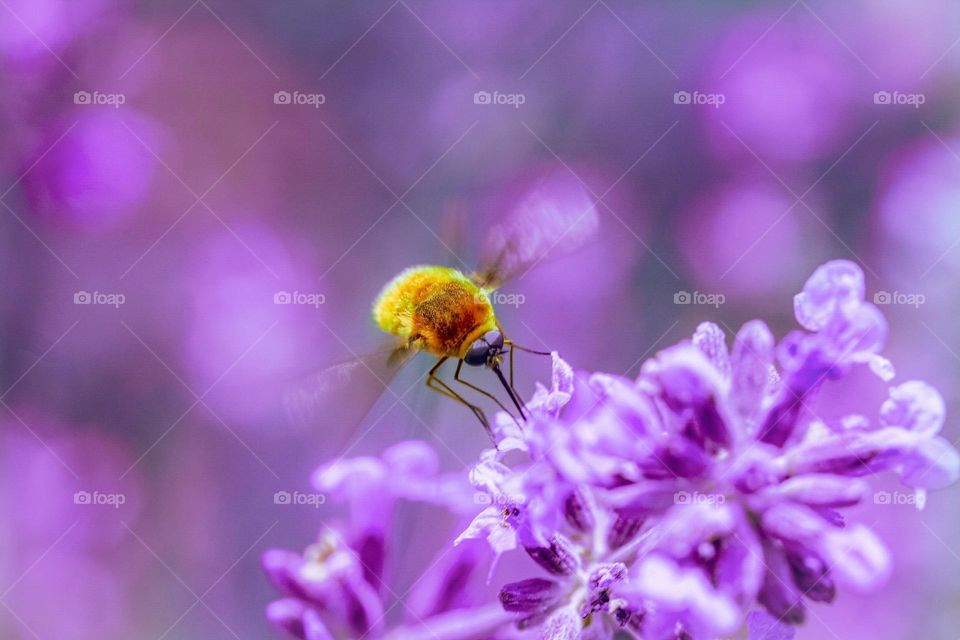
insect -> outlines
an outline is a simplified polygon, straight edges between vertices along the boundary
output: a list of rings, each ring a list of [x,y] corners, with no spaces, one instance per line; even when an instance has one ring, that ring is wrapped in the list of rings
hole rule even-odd
[[[485,412],[437,374],[447,360],[457,360],[452,382],[485,396],[508,414],[513,415],[495,394],[460,377],[464,365],[492,370],[522,420],[527,419],[523,403],[513,384],[515,351],[523,351],[546,356],[550,353],[520,346],[507,337],[497,317],[490,295],[506,282],[523,275],[549,256],[571,252],[592,236],[599,222],[592,202],[581,189],[565,193],[563,202],[537,188],[520,201],[504,222],[489,229],[485,250],[487,257],[475,273],[447,266],[416,266],[403,270],[385,285],[373,303],[372,315],[376,326],[393,337],[394,343],[382,350],[350,359],[325,369],[288,396],[287,407],[295,416],[322,413],[328,421],[358,424],[385,389],[402,401],[388,386],[395,373],[416,354],[422,352],[437,357],[426,377],[427,387],[469,408],[490,436],[494,436]],[[509,357],[507,375],[502,368],[505,356]],[[350,402],[337,402],[349,396]],[[317,404],[326,405],[318,412]]]
[[[470,277],[455,268],[439,266],[416,266],[403,271],[384,287],[373,306],[373,318],[379,328],[400,338],[405,348],[429,353],[439,358],[427,374],[428,387],[468,407],[489,433],[490,425],[481,407],[468,401],[453,388],[437,376],[438,369],[449,359],[458,359],[453,380],[491,399],[504,411],[509,412],[493,394],[461,378],[462,365],[489,368],[496,375],[522,419],[526,417],[518,394],[513,386],[514,349],[542,355],[550,353],[521,347],[505,337],[489,297],[492,291],[479,276]],[[501,369],[504,353],[510,355],[509,382]]]

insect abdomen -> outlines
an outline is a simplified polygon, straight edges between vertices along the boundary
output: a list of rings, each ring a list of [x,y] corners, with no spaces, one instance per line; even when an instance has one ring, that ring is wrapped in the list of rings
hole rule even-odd
[[[492,307],[479,288],[458,270],[445,267],[421,266],[407,269],[386,285],[374,305],[373,312],[375,322],[383,330],[406,339],[420,340],[421,348],[437,355],[458,355],[466,337],[480,326],[496,326]]]

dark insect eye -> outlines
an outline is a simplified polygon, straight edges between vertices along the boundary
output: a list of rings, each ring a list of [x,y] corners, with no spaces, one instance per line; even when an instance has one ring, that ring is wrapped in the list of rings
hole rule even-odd
[[[504,344],[504,339],[502,333],[497,330],[493,330],[486,333],[483,339],[492,347],[497,351],[501,351]]]
[[[490,347],[483,339],[479,340],[475,341],[467,353],[464,360],[468,365],[475,366],[485,365]]]

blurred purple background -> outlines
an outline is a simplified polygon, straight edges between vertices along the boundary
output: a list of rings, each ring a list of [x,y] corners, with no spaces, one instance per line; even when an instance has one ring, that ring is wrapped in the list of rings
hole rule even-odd
[[[343,436],[334,425],[292,423],[276,408],[274,390],[290,377],[375,346],[369,306],[382,284],[404,267],[423,262],[472,267],[483,232],[537,188],[565,208],[595,201],[600,220],[599,239],[573,255],[549,260],[505,289],[519,304],[499,308],[504,327],[521,345],[557,349],[578,368],[637,374],[640,360],[711,319],[728,328],[763,316],[780,336],[793,326],[791,297],[820,262],[841,256],[860,263],[891,324],[890,354],[901,380],[922,377],[943,391],[954,417],[960,414],[960,131],[960,6],[949,0],[879,0],[768,2],[486,1],[317,2],[58,0],[0,0],[0,256],[2,277],[0,367],[0,638],[264,638],[272,634],[262,614],[271,593],[257,562],[267,545],[302,549],[334,507],[275,504],[275,492],[309,491],[308,476]],[[953,638],[960,623],[960,526],[957,487],[931,497],[922,513],[909,505],[870,505],[861,515],[894,549],[895,579],[872,599],[844,595],[831,607],[817,606],[799,638]],[[350,454],[373,453],[410,436],[435,442],[448,470],[471,464],[487,439],[465,411],[416,384],[428,365],[424,357],[394,383],[402,403],[383,402]],[[416,583],[435,547],[455,534],[457,523],[438,519],[432,542],[410,532],[416,512],[408,512],[408,551],[394,572],[400,594]],[[521,389],[548,374],[545,362],[521,359]],[[956,442],[960,429],[951,419],[944,434]],[[863,394],[883,392],[864,375]]]

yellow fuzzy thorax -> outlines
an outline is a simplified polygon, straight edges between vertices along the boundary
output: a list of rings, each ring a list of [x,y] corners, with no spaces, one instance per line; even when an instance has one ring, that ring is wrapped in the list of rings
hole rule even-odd
[[[486,292],[475,284],[459,270],[440,266],[417,266],[406,269],[391,280],[383,289],[373,305],[373,319],[382,330],[400,337],[410,345],[440,356],[462,357],[475,339],[487,331],[498,328],[492,305]]]

